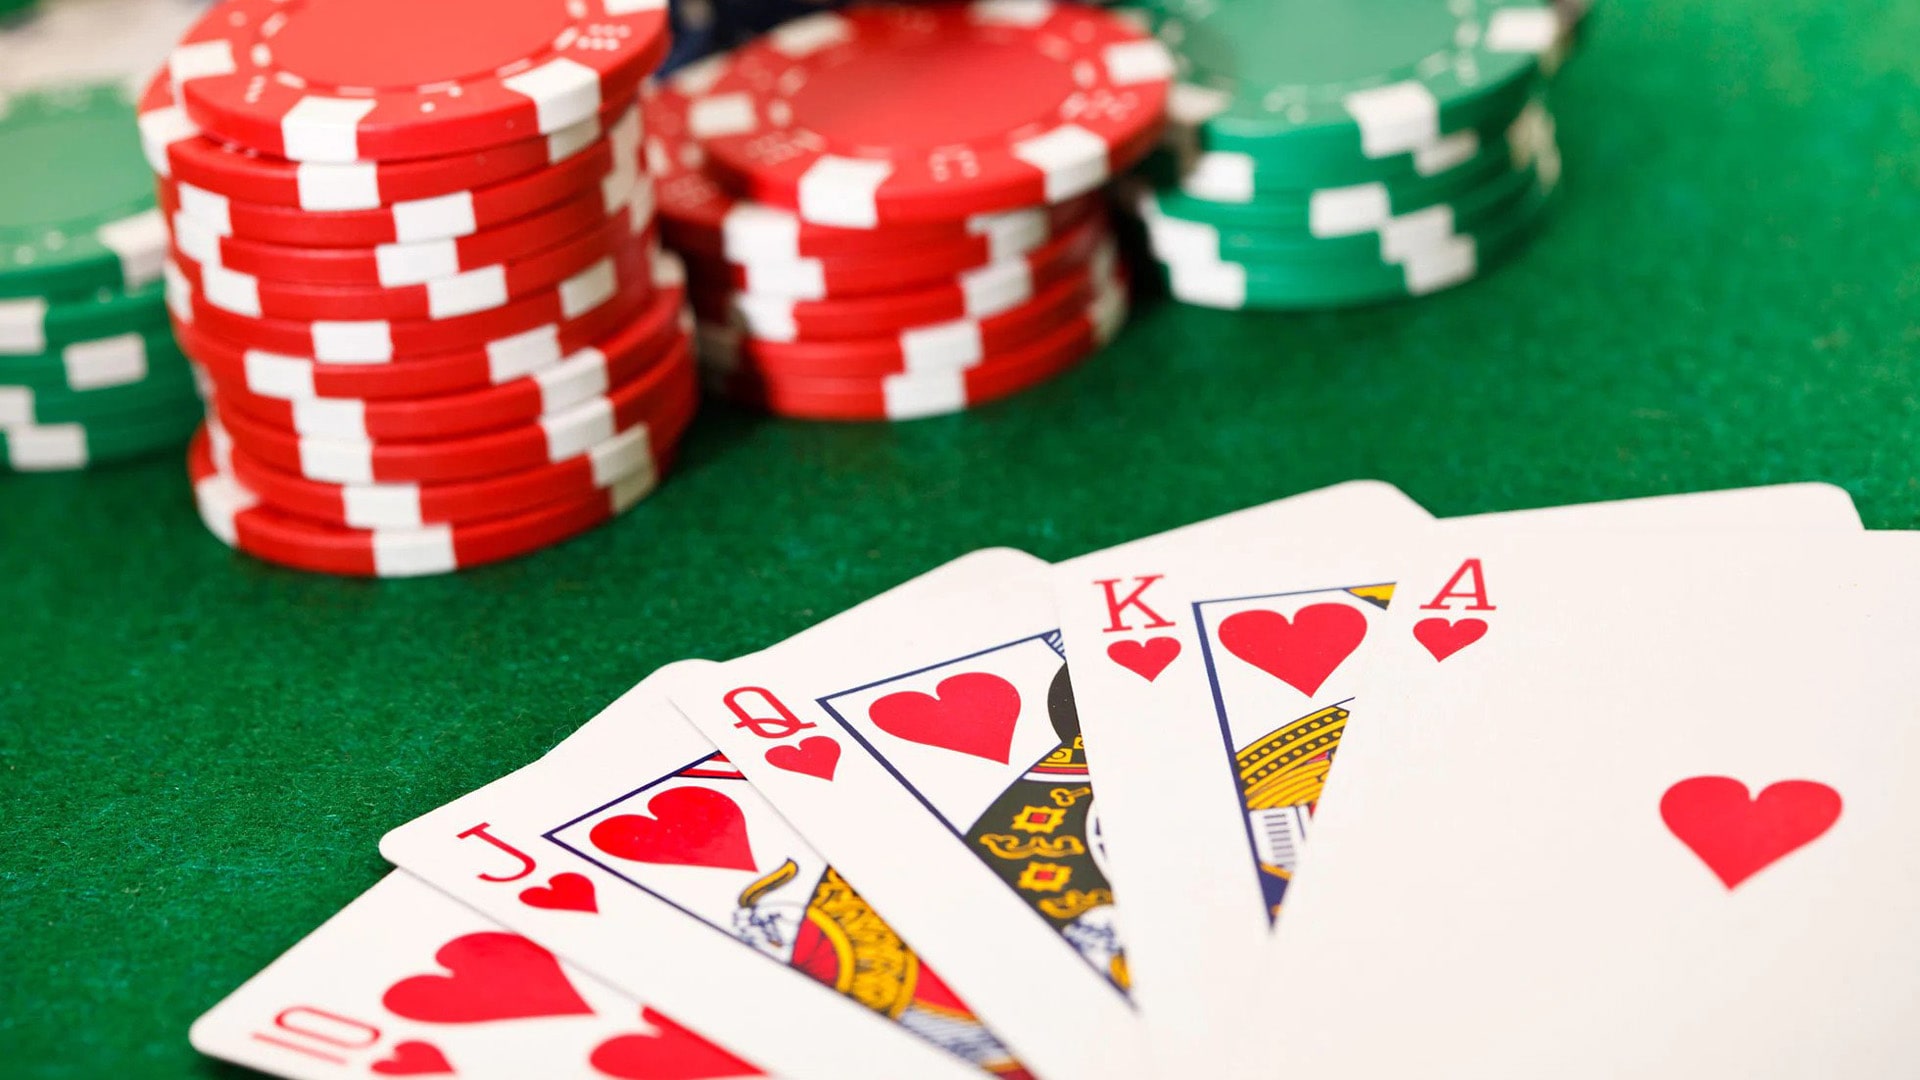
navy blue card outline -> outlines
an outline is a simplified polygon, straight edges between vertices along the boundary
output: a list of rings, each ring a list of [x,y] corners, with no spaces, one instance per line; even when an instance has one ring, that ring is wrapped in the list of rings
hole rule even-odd
[[[1035,641],[1041,641],[1058,657],[1063,665],[1067,663],[1063,631],[1057,628],[1024,636],[900,673],[876,679],[817,698],[814,703],[838,724],[848,737],[855,741],[906,791],[955,838],[972,859],[973,854],[967,846],[965,835],[914,785],[852,725],[831,702],[835,699],[863,692],[885,684],[912,678],[933,670],[961,663]],[[1100,978],[1100,982],[1114,992],[1131,1008],[1138,1008],[1130,992],[1114,985],[1110,979]],[[1088,965],[1090,971],[1099,976],[1098,970]],[[1037,761],[1025,767],[1030,770]]]
[[[873,680],[817,698],[815,703],[837,723],[849,737],[855,741],[905,790],[909,793],[964,846],[966,837],[943,813],[853,726],[831,702],[835,699],[863,692],[885,684],[912,678],[935,669],[961,663],[1038,640],[1046,644],[1065,664],[1066,660],[1062,631],[1055,629],[1017,638],[955,657],[925,665],[908,671]]]
[[[1360,585],[1321,587],[1317,588],[1209,599],[1192,602],[1191,608],[1211,697],[1214,703],[1216,724],[1220,734],[1227,780],[1247,843],[1249,856],[1258,872],[1259,850],[1254,836],[1252,823],[1245,809],[1235,762],[1237,753],[1222,694],[1219,673],[1211,643],[1210,625],[1203,610],[1208,605],[1236,604],[1257,601],[1266,601],[1321,593],[1340,592],[1351,594],[1352,589],[1394,584],[1390,582],[1374,582]],[[1345,706],[1356,699],[1351,696],[1329,704],[1336,706]],[[1277,924],[1277,918],[1271,910],[1265,910],[1270,926]]]
[[[741,947],[760,955],[769,961],[791,969],[790,965],[756,948],[752,944],[660,892],[630,877],[622,871],[560,838],[558,834],[643,793],[679,777],[684,771],[724,754],[716,748],[690,762],[616,797],[540,834],[542,839],[613,876]],[[751,788],[752,784],[743,774],[740,780]]]

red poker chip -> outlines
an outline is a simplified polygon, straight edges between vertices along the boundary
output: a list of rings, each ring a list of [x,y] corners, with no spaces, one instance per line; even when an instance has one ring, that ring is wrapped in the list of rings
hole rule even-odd
[[[439,484],[385,484],[343,485],[314,481],[273,468],[235,448],[215,419],[207,427],[216,462],[264,502],[287,513],[341,527],[363,529],[419,528],[426,525],[481,521],[520,514],[539,507],[581,499],[635,477],[660,476],[666,471],[674,450],[697,412],[698,395],[690,395],[649,424],[624,431],[576,456],[554,464],[470,482]]]
[[[772,341],[804,341],[889,336],[911,327],[963,318],[986,318],[1029,302],[1038,290],[1084,266],[1110,238],[1105,214],[1101,212],[1059,238],[1017,260],[1010,260],[958,275],[954,281],[912,290],[871,296],[812,301],[763,296],[729,290],[723,282],[691,276],[690,294],[701,320],[714,323],[738,322],[748,335]]]
[[[872,377],[811,378],[773,377],[742,371],[709,373],[713,382],[735,399],[784,417],[819,420],[909,420],[956,413],[1028,389],[1065,371],[1100,349],[1118,330],[1126,315],[1125,292],[1119,290],[1049,333],[1008,353],[988,358],[973,367]]]
[[[189,446],[188,469],[201,519],[211,533],[229,546],[260,559],[299,570],[365,577],[410,577],[452,572],[529,554],[561,542],[624,513],[651,492],[657,480],[651,473],[640,473],[580,499],[543,505],[521,513],[472,523],[378,530],[346,528],[311,521],[264,504],[256,493],[216,466],[204,431]]]
[[[482,389],[439,396],[390,400],[343,398],[284,399],[253,394],[241,383],[208,374],[224,405],[241,414],[276,428],[318,438],[387,441],[442,439],[520,426],[555,415],[640,377],[653,365],[667,361],[685,338],[674,326],[669,334],[654,334],[644,322],[633,322],[599,346],[578,351],[559,364],[528,376]]]
[[[215,307],[243,316],[299,320],[446,320],[499,308],[559,287],[636,245],[649,246],[655,242],[649,232],[635,232],[633,216],[624,208],[606,222],[609,227],[508,263],[474,269],[451,277],[405,286],[332,286],[280,281],[237,272],[218,263],[204,264],[191,258],[176,243],[171,251],[175,262],[197,286],[201,299]]]
[[[597,204],[603,217],[630,199],[636,183],[643,183],[636,144],[638,124],[617,125],[604,141],[549,168],[491,186],[371,209],[319,212],[231,199],[183,181],[158,181],[159,200],[168,217],[183,213],[217,234],[301,247],[365,247],[462,237],[568,203]]]
[[[1031,228],[973,234],[962,240],[927,245],[910,253],[881,256],[847,256],[817,259],[732,261],[724,267],[733,288],[754,294],[816,300],[888,293],[924,286],[994,263],[1019,258],[1088,218],[1101,207],[1096,195],[1048,209],[1035,217]]]
[[[1163,125],[1175,64],[1164,46],[1135,25],[1092,5],[977,2],[857,7],[797,19],[712,62],[688,114],[689,129],[706,153],[707,166],[722,182],[753,198],[792,208],[805,221],[850,227],[919,222],[1059,202],[1093,191],[1144,155]]]
[[[912,328],[890,337],[840,341],[771,342],[743,336],[728,328],[702,328],[702,355],[719,360],[720,366],[747,368],[771,378],[834,378],[854,376],[874,377],[923,371],[945,371],[977,365],[990,356],[1004,354],[1039,337],[1080,315],[1101,289],[1122,288],[1113,266],[1089,266],[1041,289],[1031,301],[989,318],[956,320]]]
[[[202,263],[210,262],[246,274],[283,281],[327,285],[397,286],[421,283],[525,256],[609,225],[603,199],[598,196],[567,201],[507,223],[460,237],[371,246],[315,248],[263,242],[221,234],[178,210],[177,204],[162,197],[175,247]],[[644,182],[635,185],[625,211],[646,215],[650,196]]]
[[[364,210],[451,195],[497,184],[554,166],[597,144],[629,108],[624,102],[606,104],[596,117],[543,136],[464,153],[404,162],[298,163],[268,156],[207,137],[176,102],[169,68],[164,66],[149,82],[138,105],[139,123],[146,159],[159,177],[178,181],[240,201],[297,208],[314,212]]]
[[[333,362],[385,363],[404,358],[462,350],[572,322],[608,305],[628,314],[642,307],[652,294],[647,253],[630,250],[602,260],[556,287],[493,309],[436,321],[404,320],[307,321],[248,317],[217,308],[200,295],[199,276],[171,260],[165,268],[167,306],[173,317],[212,337],[251,348]]]
[[[906,254],[928,245],[962,242],[979,235],[1018,232],[1046,222],[1045,210],[1028,207],[1003,213],[878,228],[845,228],[802,221],[794,212],[738,197],[710,177],[703,168],[704,153],[687,131],[687,112],[692,99],[679,87],[712,68],[709,62],[685,68],[682,75],[651,86],[641,99],[646,130],[646,163],[655,180],[663,236],[677,249],[734,262]]]
[[[593,117],[604,104],[630,99],[671,43],[666,0],[390,0],[220,0],[188,31],[168,59],[182,105],[197,123],[220,139],[289,160],[315,162],[408,160],[448,155],[546,135]]]
[[[236,446],[270,466],[314,480],[346,484],[387,483],[440,483],[478,479],[534,468],[569,458],[659,413],[683,395],[697,393],[690,347],[681,341],[665,359],[627,383],[555,415],[512,429],[445,439],[399,442],[304,437],[244,415],[214,395],[211,404]]]
[[[243,386],[252,395],[274,399],[353,398],[382,401],[442,396],[506,385],[559,366],[590,347],[607,348],[604,339],[617,331],[644,339],[641,349],[659,350],[675,332],[682,332],[684,291],[677,262],[663,256],[654,276],[655,295],[636,315],[607,304],[580,319],[458,351],[385,363],[336,363],[236,346],[175,320],[172,326],[182,349],[221,386]]]

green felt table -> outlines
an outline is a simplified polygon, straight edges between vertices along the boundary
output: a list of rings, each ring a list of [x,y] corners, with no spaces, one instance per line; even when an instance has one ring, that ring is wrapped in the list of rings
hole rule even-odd
[[[712,408],[688,443],[683,467],[658,496],[615,525],[532,558],[455,577],[407,582],[353,582],[281,571],[234,555],[203,532],[177,460],[70,476],[0,478],[0,1073],[15,1077],[217,1075],[185,1043],[190,1020],[384,873],[375,845],[382,832],[530,760],[655,666],[686,655],[721,657],[763,646],[939,562],[984,545],[1014,545],[1053,559],[1315,486],[1361,476],[1390,479],[1440,515],[1809,478],[1845,485],[1871,527],[1913,527],[1920,505],[1920,5],[1889,0],[1626,0],[1600,8],[1557,89],[1567,180],[1556,218],[1521,260],[1458,292],[1371,310],[1282,318],[1149,305],[1108,353],[1067,378],[974,415],[892,426],[806,426]]]

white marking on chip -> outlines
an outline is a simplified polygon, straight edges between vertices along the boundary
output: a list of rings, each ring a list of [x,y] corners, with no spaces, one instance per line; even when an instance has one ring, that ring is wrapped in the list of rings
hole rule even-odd
[[[295,160],[347,163],[359,160],[358,123],[378,105],[372,99],[348,99],[310,95],[301,98],[282,118],[280,127],[284,156]]]
[[[826,155],[813,162],[801,177],[798,186],[799,215],[805,220],[851,228],[874,228],[878,225],[877,190],[892,175],[893,165],[887,161]]]
[[[534,68],[502,80],[504,87],[528,98],[535,107],[537,129],[543,134],[548,134],[594,118],[602,105],[600,75],[594,69],[566,57],[558,57]]]

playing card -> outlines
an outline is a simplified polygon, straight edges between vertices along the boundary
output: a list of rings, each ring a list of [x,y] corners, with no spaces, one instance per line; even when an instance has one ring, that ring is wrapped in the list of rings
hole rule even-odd
[[[191,1044],[204,1053],[292,1080],[329,1080],[348,1076],[455,1075],[467,1078],[573,1080],[713,1080],[764,1075],[755,1067],[662,1014],[557,959],[553,954],[400,871],[374,886],[199,1019],[190,1031]]]
[[[1920,815],[1920,670],[1910,654],[1920,635],[1920,539],[1911,534],[1593,535],[1456,530],[1407,560],[1394,609],[1383,621],[1362,722],[1341,743],[1339,762],[1315,821],[1313,849],[1273,941],[1273,978],[1305,978],[1312,991],[1288,999],[1287,1065],[1313,1077],[1617,1078],[1621,1076],[1779,1078],[1912,1076],[1920,1066],[1920,937],[1912,933],[1920,858],[1909,831]]]
[[[636,995],[771,1072],[797,1077],[934,1077],[979,1079],[983,1068],[1017,1075],[1017,1063],[856,892],[858,878],[840,878],[660,694],[662,680],[687,661],[653,674],[539,761],[385,835],[380,850],[390,861],[627,992]]]
[[[1446,523],[1362,530],[1290,501],[1235,515],[1224,528],[1201,527],[1071,560],[1052,575],[1091,768],[1101,794],[1107,870],[1125,903],[1136,998],[1151,1027],[1163,1068],[1179,1063],[1219,1076],[1270,1074],[1270,1054],[1239,1035],[1273,1008],[1274,976],[1263,951],[1288,886],[1314,832],[1312,810],[1351,715],[1358,711],[1365,649],[1393,597],[1398,554],[1423,533],[1468,527]],[[1472,519],[1474,528],[1533,528],[1584,531],[1620,527],[1859,529],[1858,518],[1844,492],[1824,485],[1791,486],[1520,512]]]
[[[1035,1072],[1052,1080],[1151,1075],[1143,1033],[1131,1002],[1123,916],[1105,876],[1104,825],[1089,775],[1042,561],[1018,552],[991,549],[954,561],[764,652],[715,667],[684,669],[668,686],[673,698],[782,813],[847,874]],[[1424,514],[1387,485],[1359,483],[1302,498],[1336,521],[1420,521]]]

